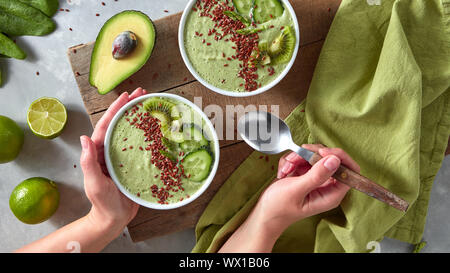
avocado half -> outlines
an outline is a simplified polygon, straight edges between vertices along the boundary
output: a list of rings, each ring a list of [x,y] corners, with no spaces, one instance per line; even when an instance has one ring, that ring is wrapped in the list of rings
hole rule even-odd
[[[104,24],[97,37],[91,58],[89,81],[92,86],[95,86],[100,94],[105,94],[109,92],[122,82],[140,69],[145,64],[152,53],[155,44],[156,32],[154,25],[150,18],[143,13],[138,11],[128,10],[117,14],[112,17]],[[137,46],[131,53],[124,58],[120,59],[113,58],[112,51],[112,46],[115,39],[118,35],[125,31],[132,31],[137,37]]]

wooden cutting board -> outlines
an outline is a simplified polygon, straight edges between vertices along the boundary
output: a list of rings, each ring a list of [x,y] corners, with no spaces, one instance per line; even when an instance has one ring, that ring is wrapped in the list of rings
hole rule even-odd
[[[207,89],[194,79],[185,66],[181,58],[178,47],[177,34],[181,13],[166,17],[154,22],[158,35],[153,54],[145,66],[138,72],[118,86],[115,90],[105,95],[99,95],[94,87],[90,86],[88,81],[91,52],[93,48],[93,42],[70,47],[68,54],[75,78],[87,112],[94,126],[112,102],[123,92],[130,92],[140,86],[151,92],[167,92],[179,94],[191,100],[195,97],[201,97],[203,107],[212,104],[220,105],[225,114],[226,105],[238,106],[258,105],[265,105],[270,109],[271,105],[279,105],[280,117],[284,118],[305,98],[322,45],[339,4],[341,0],[291,0],[294,9],[300,26],[300,48],[296,61],[287,76],[274,88],[260,95],[244,98],[236,98],[220,95]],[[141,207],[137,215],[128,226],[129,233],[134,242],[141,241],[155,236],[159,236],[195,226],[204,209],[217,191],[230,175],[252,151],[244,142],[236,140],[220,140],[220,159],[219,168],[214,180],[206,192],[195,201],[181,208],[165,211],[160,211]],[[233,126],[238,118],[236,114],[232,122],[227,123],[224,117],[223,124],[224,132],[217,132],[219,136],[225,137],[225,128]]]

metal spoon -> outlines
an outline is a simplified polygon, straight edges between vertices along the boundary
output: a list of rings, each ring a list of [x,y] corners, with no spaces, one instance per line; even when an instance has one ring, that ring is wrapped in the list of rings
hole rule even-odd
[[[249,112],[242,116],[238,122],[238,131],[243,140],[250,146],[256,150],[268,154],[277,154],[287,150],[292,150],[312,165],[318,162],[322,157],[318,154],[297,145],[293,142],[290,130],[286,123],[274,115],[270,113],[258,111]],[[406,211],[409,205],[406,201],[400,198],[386,189],[363,176],[341,165],[333,176],[337,180],[343,183],[383,202],[401,211]]]

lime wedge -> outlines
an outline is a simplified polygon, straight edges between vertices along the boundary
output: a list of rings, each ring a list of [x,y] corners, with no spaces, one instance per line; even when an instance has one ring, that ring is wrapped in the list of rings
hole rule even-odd
[[[46,139],[51,139],[55,138],[61,134],[66,124],[67,120],[67,112],[65,106],[58,100],[54,98],[47,97],[43,97],[33,102],[30,106],[27,113],[27,122],[32,132],[37,136]]]

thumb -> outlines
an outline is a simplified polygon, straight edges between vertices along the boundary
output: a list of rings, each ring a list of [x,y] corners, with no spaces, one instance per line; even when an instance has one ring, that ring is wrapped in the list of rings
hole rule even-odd
[[[330,155],[323,158],[311,167],[311,169],[302,176],[301,190],[306,194],[310,192],[320,186],[324,183],[333,175],[340,165],[341,161],[336,155]]]
[[[97,157],[97,152],[96,147],[93,141],[89,137],[85,136],[81,136],[80,139],[82,150],[80,161],[80,164],[85,177],[85,181],[89,181],[92,179],[99,181],[97,179],[103,178],[103,174],[99,163]]]

